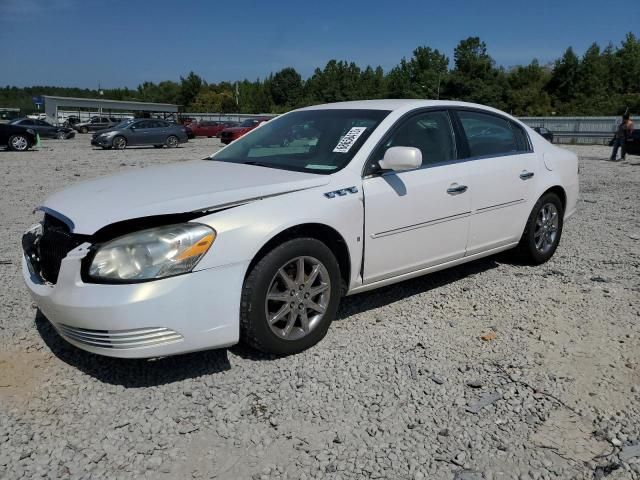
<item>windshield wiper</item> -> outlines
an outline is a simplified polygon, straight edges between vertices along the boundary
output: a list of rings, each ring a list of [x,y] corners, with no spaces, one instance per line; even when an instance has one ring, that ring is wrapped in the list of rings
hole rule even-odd
[[[248,161],[244,162],[240,162],[241,164],[248,165],[264,167],[269,168],[279,168],[276,166],[271,164],[267,164],[262,162],[256,161]]]

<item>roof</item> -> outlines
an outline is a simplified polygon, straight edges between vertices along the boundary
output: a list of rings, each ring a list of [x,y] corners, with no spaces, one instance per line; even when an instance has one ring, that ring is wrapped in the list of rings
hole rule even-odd
[[[381,99],[379,100],[372,100],[350,101],[316,105],[300,109],[301,110],[330,109],[353,109],[374,110],[401,111],[406,112],[417,108],[432,107],[471,107],[499,113],[506,116],[511,117],[508,113],[501,111],[489,106],[460,101],[448,100],[399,99]]]
[[[99,98],[66,97],[62,96],[56,96],[44,95],[42,96],[45,100],[49,99],[59,102],[91,102],[114,105],[119,104],[138,105],[142,107],[146,106],[153,107],[178,107],[178,105],[166,103],[141,102],[137,101],[121,100],[111,100]]]

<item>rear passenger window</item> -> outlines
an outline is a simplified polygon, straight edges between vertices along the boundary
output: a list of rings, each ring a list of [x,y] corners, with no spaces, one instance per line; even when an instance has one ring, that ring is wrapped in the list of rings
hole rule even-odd
[[[457,113],[465,133],[467,139],[471,157],[475,157],[497,155],[501,155],[528,150],[526,139],[521,129],[508,120],[494,115],[470,111],[458,111]]]
[[[433,111],[416,115],[406,120],[395,130],[390,138],[382,145],[378,149],[374,155],[376,161],[381,160],[388,148],[396,146],[416,147],[422,152],[422,163],[423,167],[455,159],[455,145],[448,114],[441,111]]]

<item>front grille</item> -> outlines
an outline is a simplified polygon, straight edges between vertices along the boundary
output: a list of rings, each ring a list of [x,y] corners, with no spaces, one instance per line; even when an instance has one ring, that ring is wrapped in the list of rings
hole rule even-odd
[[[66,257],[69,252],[84,242],[84,240],[82,236],[72,234],[67,225],[54,217],[48,214],[44,216],[43,228],[43,232],[38,242],[35,263],[34,267],[43,279],[54,284],[57,282],[59,272],[62,260]]]
[[[63,324],[57,324],[56,326],[61,335],[74,341],[88,346],[115,349],[129,349],[163,345],[183,340],[182,335],[170,329],[162,327],[134,329],[126,330],[99,330],[79,328],[70,326]]]

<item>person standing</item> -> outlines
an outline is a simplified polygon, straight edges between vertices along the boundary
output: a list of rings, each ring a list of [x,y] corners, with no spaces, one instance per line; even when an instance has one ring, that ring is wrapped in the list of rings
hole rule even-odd
[[[621,155],[620,159],[624,162],[626,155],[626,143],[627,139],[632,137],[634,127],[629,114],[625,113],[622,118],[622,122],[618,126],[613,142],[613,148],[610,160],[612,161],[616,161],[617,154],[619,147],[621,150]]]

